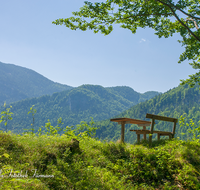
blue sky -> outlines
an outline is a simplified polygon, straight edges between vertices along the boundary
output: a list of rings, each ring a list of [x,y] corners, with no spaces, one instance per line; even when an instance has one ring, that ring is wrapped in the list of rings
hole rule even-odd
[[[90,84],[101,85],[105,87],[118,86],[129,86],[138,92],[155,91],[164,92],[179,85],[181,79],[186,79],[191,74],[196,73],[187,62],[178,64],[179,55],[184,50],[178,42],[179,34],[167,39],[163,38],[159,39],[151,29],[139,29],[135,35],[128,30],[123,29],[116,25],[114,30],[110,35],[106,36],[102,34],[95,34],[91,31],[73,31],[63,26],[55,26],[51,22],[59,18],[66,18],[72,16],[71,12],[78,10],[84,4],[84,0],[36,0],[32,1],[22,0],[7,0],[0,2],[0,61],[6,63],[10,63],[32,69],[46,77],[50,80],[75,87],[85,84]]]

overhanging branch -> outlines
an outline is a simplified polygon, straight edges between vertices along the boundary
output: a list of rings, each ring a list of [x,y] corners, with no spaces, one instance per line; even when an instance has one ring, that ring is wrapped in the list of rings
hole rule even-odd
[[[193,21],[196,28],[198,31],[199,28],[195,20],[190,18],[189,18],[185,20],[187,21],[186,22],[190,20],[191,21]]]
[[[122,18],[117,18],[112,20],[99,23],[95,24],[96,25],[108,23],[112,23],[116,21],[129,19],[130,18],[139,17],[146,16],[144,17],[151,16],[169,16],[173,14],[171,13],[167,13],[165,14],[147,14],[133,15]]]
[[[200,18],[189,14],[184,11],[176,6],[176,5],[173,4],[168,0],[167,1],[170,5],[174,7],[178,10],[182,12],[184,14],[194,19],[200,20]]]
[[[160,0],[155,0],[157,1],[168,7],[169,7],[169,8],[172,12],[172,13],[182,26],[184,26],[193,37],[200,42],[200,38],[193,33],[187,25],[182,22],[173,9],[170,5]]]

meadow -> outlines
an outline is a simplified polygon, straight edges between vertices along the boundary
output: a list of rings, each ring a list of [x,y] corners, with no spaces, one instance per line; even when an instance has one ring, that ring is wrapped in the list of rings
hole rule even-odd
[[[21,134],[17,134],[1,131],[0,136],[0,189],[53,189],[57,190],[66,189],[81,189],[100,189],[104,190],[117,189],[200,189],[200,145],[198,139],[187,141],[177,139],[167,140],[153,141],[151,148],[147,141],[143,141],[139,144],[120,143],[120,141],[112,142],[101,141],[94,137],[96,129],[90,124],[83,122],[74,129],[66,127],[62,136],[58,132],[58,128],[54,127],[49,124],[45,126],[45,130],[40,130],[36,133],[28,132]]]

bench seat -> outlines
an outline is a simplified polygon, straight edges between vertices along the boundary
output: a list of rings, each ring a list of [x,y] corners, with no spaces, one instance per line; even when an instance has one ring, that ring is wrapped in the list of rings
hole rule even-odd
[[[132,131],[136,132],[137,136],[137,141],[140,142],[140,134],[143,134],[144,138],[145,141],[146,139],[146,134],[150,134],[152,132],[150,130],[143,129],[139,130],[129,130]],[[153,133],[156,133],[158,138],[158,140],[160,140],[160,136],[169,136],[169,139],[171,139],[173,135],[173,133],[172,132],[160,131],[153,131]]]

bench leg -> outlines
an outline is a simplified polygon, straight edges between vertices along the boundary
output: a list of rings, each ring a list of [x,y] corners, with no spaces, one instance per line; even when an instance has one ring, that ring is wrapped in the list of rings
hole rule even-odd
[[[143,139],[146,140],[146,134],[143,134]]]
[[[159,140],[160,140],[160,136],[169,136],[169,139],[172,139],[172,135],[170,134],[163,134],[157,133],[158,139]]]
[[[146,140],[146,134],[143,134],[143,139]],[[143,130],[146,130],[146,126],[143,126]]]
[[[137,140],[139,144],[140,141],[140,134],[137,134]]]
[[[154,134],[149,134],[149,143],[150,147],[152,143],[152,135]]]

